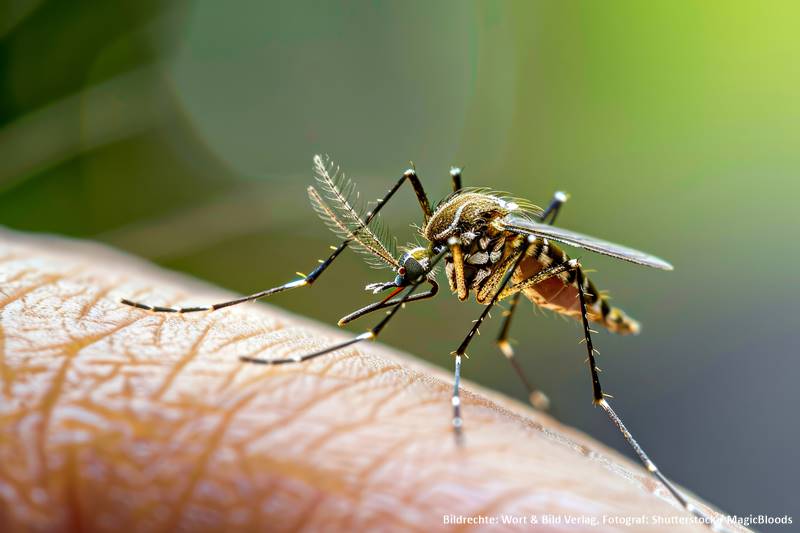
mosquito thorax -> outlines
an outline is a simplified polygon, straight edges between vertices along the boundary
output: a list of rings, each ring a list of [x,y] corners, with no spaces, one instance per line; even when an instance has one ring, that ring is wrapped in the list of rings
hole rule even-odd
[[[463,192],[454,194],[441,203],[436,209],[423,230],[424,237],[434,243],[446,242],[448,238],[465,234],[479,235],[487,231],[492,232],[496,230],[490,226],[492,221],[503,217],[518,208],[517,204],[489,194],[473,192]]]

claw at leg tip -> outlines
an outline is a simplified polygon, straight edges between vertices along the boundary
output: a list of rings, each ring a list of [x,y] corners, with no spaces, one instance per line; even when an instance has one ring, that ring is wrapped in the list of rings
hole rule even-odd
[[[497,343],[498,347],[504,355],[504,356],[508,358],[512,358],[514,354],[513,349],[510,344],[507,340],[502,340]]]
[[[530,404],[536,409],[542,411],[547,411],[550,406],[550,401],[547,395],[542,392],[537,390],[531,393],[529,398]]]

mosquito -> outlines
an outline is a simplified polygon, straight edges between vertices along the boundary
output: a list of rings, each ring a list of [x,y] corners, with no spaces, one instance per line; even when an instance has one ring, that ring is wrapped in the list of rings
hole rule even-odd
[[[511,320],[523,295],[536,305],[580,322],[587,351],[594,405],[601,407],[648,471],[663,484],[680,505],[714,530],[725,530],[691,502],[660,471],[614,411],[601,388],[590,322],[622,335],[639,333],[640,325],[621,310],[610,305],[608,298],[589,280],[579,261],[571,258],[556,243],[593,252],[636,264],[666,271],[674,269],[668,262],[647,253],[553,226],[567,195],[557,191],[544,211],[529,202],[483,188],[462,188],[462,170],[454,167],[450,171],[453,192],[433,207],[412,164],[370,211],[358,202],[355,186],[327,156],[316,155],[312,161],[321,192],[311,185],[306,189],[315,212],[343,241],[309,274],[286,284],[235,299],[206,306],[186,307],[166,307],[121,299],[122,304],[149,311],[163,313],[188,313],[214,311],[300,287],[311,286],[348,246],[365,254],[371,264],[390,269],[395,275],[390,281],[366,284],[365,290],[377,294],[389,290],[387,296],[339,319],[339,327],[378,310],[389,310],[379,322],[363,334],[320,350],[292,357],[270,359],[248,356],[239,357],[242,361],[264,365],[299,364],[363,341],[374,340],[404,305],[432,298],[437,294],[436,268],[442,260],[450,290],[463,302],[471,291],[484,309],[454,353],[454,382],[451,400],[453,412],[451,423],[457,444],[463,444],[463,423],[459,393],[462,361],[470,342],[493,307],[503,300],[511,299],[496,343],[526,389],[533,407],[545,409],[549,399],[528,380],[516,359],[508,339]],[[410,247],[399,254],[375,218],[406,181],[412,186],[424,218],[419,233],[424,244]],[[427,284],[427,291],[415,292],[422,284]]]

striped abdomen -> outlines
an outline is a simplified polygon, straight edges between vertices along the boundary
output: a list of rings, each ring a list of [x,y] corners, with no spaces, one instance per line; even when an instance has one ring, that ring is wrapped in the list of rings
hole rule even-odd
[[[640,329],[639,323],[629,317],[621,310],[610,305],[607,299],[580,269],[560,274],[523,290],[524,295],[538,306],[580,320],[580,304],[578,300],[578,279],[581,279],[586,295],[586,304],[589,320],[602,325],[612,332],[623,334],[637,334]],[[545,239],[537,239],[530,247],[510,281],[515,284],[523,282],[549,266],[570,260],[565,252]]]

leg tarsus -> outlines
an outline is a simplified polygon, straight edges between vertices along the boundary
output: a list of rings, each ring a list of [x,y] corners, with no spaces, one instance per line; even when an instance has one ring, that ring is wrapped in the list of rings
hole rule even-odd
[[[522,293],[518,291],[513,297],[509,309],[506,314],[500,333],[496,341],[497,346],[509,362],[525,388],[528,394],[529,401],[534,408],[544,411],[548,410],[550,403],[549,399],[542,391],[538,389],[529,381],[517,359],[515,358],[513,349],[508,339],[508,334],[513,316]]]
[[[569,195],[562,191],[556,191],[549,205],[540,217],[540,221],[545,222],[549,216],[550,218],[549,225],[554,224],[562,205],[569,199]]]
[[[463,419],[461,415],[460,382],[462,356],[456,353],[454,360],[454,385],[451,398],[451,402],[453,409],[452,425],[455,442],[458,447],[463,446],[464,437],[463,436]]]
[[[513,349],[508,339],[511,321],[522,293],[521,290],[516,290],[496,342],[497,346],[512,366],[527,392],[529,401],[534,408],[545,411],[549,409],[550,401],[546,394],[532,385],[514,355]],[[550,204],[540,217],[540,221],[544,222],[553,213],[549,224],[553,224],[561,206],[568,200],[568,195],[557,190]],[[499,299],[504,298],[501,293]]]
[[[481,324],[485,320],[491,309],[496,303],[499,295],[512,276],[534,239],[533,237],[528,237],[525,242],[512,265],[504,275],[491,299],[458,348],[453,354],[455,357],[455,367],[454,386],[452,398],[453,406],[453,417],[452,422],[455,438],[458,445],[463,439],[463,421],[461,417],[459,389],[460,383],[460,373],[462,356],[466,357],[466,350]],[[451,250],[453,245],[451,242]]]
[[[462,168],[456,167],[451,167],[450,172],[451,177],[452,181],[453,191],[456,192],[460,191],[462,188]]]
[[[585,293],[583,288],[582,277],[578,274],[577,279],[578,291],[584,336],[586,343],[593,388],[593,403],[601,407],[612,422],[618,429],[626,442],[635,453],[640,461],[649,472],[664,485],[679,504],[686,510],[702,521],[714,531],[729,531],[710,517],[689,501],[659,469],[642,448],[607,401],[600,385],[595,357],[596,350],[593,349],[585,301]],[[577,264],[574,268],[581,268]]]
[[[414,292],[423,282],[428,281],[428,275],[445,255],[446,249],[437,254],[430,262],[425,271],[421,273],[419,278],[408,286],[408,291],[374,327],[358,336],[348,340],[314,352],[289,358],[273,359],[264,359],[259,357],[247,356],[241,356],[239,359],[244,362],[266,365],[273,365],[295,363],[300,363],[332,352],[365,340],[374,340],[393,317],[404,305],[412,296]]]

